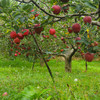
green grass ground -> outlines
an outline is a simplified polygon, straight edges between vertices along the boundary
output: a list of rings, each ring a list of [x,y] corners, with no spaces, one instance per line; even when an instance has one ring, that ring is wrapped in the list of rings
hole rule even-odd
[[[35,66],[34,70],[31,69],[32,65],[32,63],[22,59],[16,58],[18,59],[13,60],[9,60],[2,58],[0,58],[0,100],[23,100],[21,99],[18,99],[19,95],[20,92],[24,90],[24,88],[29,86],[30,85],[35,89],[33,90],[38,91],[38,93],[46,89],[49,89],[42,97],[46,98],[50,96],[51,96],[51,99],[49,98],[46,100],[100,100],[100,61],[94,61],[90,63],[88,63],[88,70],[87,72],[83,72],[85,71],[85,62],[81,60],[74,60],[72,63],[72,73],[66,73],[64,70],[64,61],[56,60],[52,60],[48,62],[49,65],[52,71],[54,77],[55,79],[55,85],[54,87],[53,83],[49,74],[47,70],[46,66],[42,67],[41,68],[39,63],[34,64],[36,65]],[[4,97],[1,95],[5,92],[9,93],[7,94],[9,95]],[[23,99],[24,100],[35,100],[33,99]],[[47,99],[39,99],[41,100],[45,100]],[[69,87],[66,85],[69,84]],[[56,86],[56,89],[55,91],[55,87]],[[77,81],[74,80],[77,79]]]

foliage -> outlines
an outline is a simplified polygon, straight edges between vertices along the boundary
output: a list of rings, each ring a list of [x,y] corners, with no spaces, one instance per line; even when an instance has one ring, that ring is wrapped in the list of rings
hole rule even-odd
[[[16,98],[22,100],[34,100],[32,99],[37,100],[41,100],[39,99],[45,100],[43,99],[48,100],[50,100],[51,96],[50,95],[47,99],[41,96],[44,94],[47,94],[45,93],[49,90],[47,89],[45,89],[41,91],[37,92],[36,91],[34,87],[32,86],[27,86],[29,87],[25,87],[24,89],[19,95],[20,98]]]
[[[83,53],[90,52],[94,53],[98,52],[98,51],[100,47],[98,46],[95,47],[90,45],[94,43],[94,41],[100,42],[99,41],[99,30],[97,30],[97,26],[94,26],[90,24],[85,25],[82,17],[77,17],[79,16],[73,17],[73,19],[69,16],[70,14],[79,13],[91,13],[91,8],[94,12],[98,9],[98,5],[99,1],[98,0],[94,1],[82,0],[83,1],[77,0],[74,1],[70,0],[69,3],[70,4],[68,13],[66,13],[65,21],[62,20],[58,22],[58,20],[55,24],[54,22],[56,18],[54,18],[48,15],[44,14],[45,13],[37,9],[33,3],[29,3],[23,4],[25,3],[19,3],[15,1],[10,0],[6,1],[7,0],[1,0],[1,11],[0,18],[1,18],[3,22],[2,27],[2,31],[4,35],[8,38],[6,42],[7,42],[8,47],[7,48],[10,54],[14,56],[14,55],[18,49],[19,48],[20,48],[19,52],[26,57],[27,57],[28,54],[32,60],[33,55],[37,55],[38,58],[39,56],[40,58],[38,49],[34,41],[32,36],[34,31],[34,25],[38,23],[40,23],[44,30],[40,35],[38,34],[34,34],[37,40],[39,45],[43,52],[49,52],[54,53],[55,50],[57,54],[65,53],[70,48],[72,48],[72,45],[77,48],[79,46],[81,47]],[[13,39],[10,38],[9,35],[11,31],[16,31],[16,33],[20,33],[24,34],[25,33],[21,31],[24,29],[28,29],[30,30],[30,34],[23,39],[20,44],[16,48],[16,44],[13,43]],[[53,1],[49,3],[48,1],[44,0],[39,4],[39,6],[44,8],[45,10],[46,11],[51,13],[51,9],[52,5],[57,4],[61,6],[62,7],[64,3],[63,3],[59,0],[59,2],[54,1],[56,0],[51,0]],[[75,23],[75,21],[81,25],[81,31],[77,34],[68,32],[68,27],[72,27],[73,23]],[[53,35],[48,34],[51,27],[54,27],[52,28],[56,29],[56,36],[58,37],[54,37]],[[82,45],[77,45],[75,39],[77,37],[81,37],[81,44]],[[64,12],[62,10],[61,13],[60,12],[59,16],[64,16]],[[64,52],[59,51],[64,48]],[[64,39],[62,42],[61,37],[64,37]],[[36,14],[40,14],[37,17],[36,16],[35,18]],[[26,50],[30,47],[32,49],[28,50]],[[48,5],[43,7],[42,6],[46,4]],[[33,9],[34,7],[34,11],[32,11]],[[38,3],[39,1],[35,2]],[[10,50],[13,49],[13,51]],[[88,32],[86,31],[89,30]],[[25,44],[24,46],[22,45]],[[6,7],[5,5],[6,3]]]

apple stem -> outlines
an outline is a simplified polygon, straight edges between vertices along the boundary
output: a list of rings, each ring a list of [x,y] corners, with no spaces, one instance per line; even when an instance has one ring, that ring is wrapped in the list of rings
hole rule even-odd
[[[44,61],[47,68],[52,79],[53,83],[55,83],[54,78],[52,74],[51,70],[44,57],[42,51],[39,46],[37,41],[33,33],[33,37],[36,44],[41,56],[42,56],[42,58]],[[32,31],[31,30],[31,32],[32,32]]]

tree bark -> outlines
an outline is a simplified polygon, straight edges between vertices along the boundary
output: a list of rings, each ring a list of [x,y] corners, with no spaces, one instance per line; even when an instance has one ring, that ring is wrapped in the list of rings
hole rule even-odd
[[[71,72],[72,71],[71,68],[71,62],[72,60],[68,57],[66,57],[65,60],[65,72]]]
[[[65,72],[71,72],[72,70],[71,65],[72,61],[72,57],[75,53],[77,50],[78,49],[72,49],[68,51],[67,50],[67,54],[66,52],[64,59],[65,57]]]

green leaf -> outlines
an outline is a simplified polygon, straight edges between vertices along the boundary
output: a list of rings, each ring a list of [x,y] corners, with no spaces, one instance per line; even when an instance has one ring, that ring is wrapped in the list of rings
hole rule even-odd
[[[51,100],[52,96],[50,96],[45,100]]]
[[[0,18],[5,21],[7,17],[6,16],[0,15]]]
[[[40,94],[39,92],[38,99],[39,99],[41,95],[46,93],[46,92],[51,90],[49,89],[44,89]]]
[[[79,12],[82,8],[82,6],[78,4],[76,7],[77,12]]]
[[[21,17],[23,18],[20,18],[20,21],[21,23],[25,22],[25,17]]]
[[[97,9],[96,6],[89,2],[85,2],[85,6],[86,5],[91,8],[96,10]]]
[[[29,5],[24,5],[23,7],[23,11],[24,10],[28,12],[31,11],[31,6]]]
[[[2,8],[0,8],[0,13],[2,13]]]
[[[10,0],[1,0],[1,6],[4,8],[8,6],[10,6]]]

